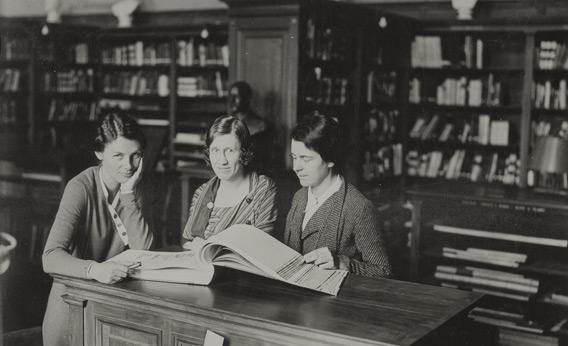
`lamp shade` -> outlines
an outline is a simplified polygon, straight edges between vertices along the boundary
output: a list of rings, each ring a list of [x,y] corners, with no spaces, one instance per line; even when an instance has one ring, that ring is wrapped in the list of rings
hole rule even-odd
[[[557,137],[547,136],[537,137],[537,141],[530,156],[529,163],[529,168],[539,172],[554,173],[564,173],[568,172],[568,141]]]

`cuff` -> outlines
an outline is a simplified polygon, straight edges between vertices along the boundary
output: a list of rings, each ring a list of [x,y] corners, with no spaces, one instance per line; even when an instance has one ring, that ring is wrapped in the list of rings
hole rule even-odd
[[[93,279],[93,277],[91,275],[91,271],[95,263],[95,261],[91,261],[88,265],[86,269],[86,278],[89,279]]]

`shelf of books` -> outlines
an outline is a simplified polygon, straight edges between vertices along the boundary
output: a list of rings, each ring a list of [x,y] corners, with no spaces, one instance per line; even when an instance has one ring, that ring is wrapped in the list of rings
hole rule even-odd
[[[66,137],[80,129],[91,128],[97,119],[98,109],[96,90],[96,79],[97,67],[93,43],[95,28],[72,25],[46,24],[36,29],[36,82],[35,97],[38,111],[36,117],[37,136],[40,143],[54,147],[64,148]]]
[[[175,37],[176,53],[177,91],[176,120],[174,124],[174,136],[171,143],[177,168],[186,168],[194,166],[202,166],[204,157],[203,150],[205,143],[205,134],[209,126],[215,118],[227,112],[229,52],[227,27],[208,27]]]
[[[0,130],[3,136],[7,136],[7,133],[17,134],[15,133],[23,134],[29,138],[33,132],[31,117],[32,113],[30,106],[32,69],[32,56],[31,58],[32,44],[30,39],[31,34],[26,28],[14,26],[2,26],[0,34]]]
[[[378,189],[384,192],[387,188],[395,190],[402,188],[403,162],[403,147],[405,122],[404,118],[407,111],[407,105],[406,101],[408,90],[406,81],[408,77],[408,36],[406,40],[403,35],[409,35],[408,22],[394,16],[379,13],[370,24],[367,31],[374,33],[365,45],[366,49],[364,53],[365,60],[363,65],[365,70],[361,122],[362,134],[360,138],[361,166],[361,177],[366,189]],[[393,41],[393,37],[400,38]]]
[[[520,158],[520,144],[521,139],[525,35],[519,32],[448,30],[434,28],[418,32],[411,43],[411,68],[409,83],[408,141],[405,160],[407,176],[411,186],[413,181],[436,180],[455,180],[494,184],[521,185]]]
[[[516,345],[561,345],[568,330],[568,295],[567,286],[568,270],[566,250],[568,243],[565,227],[565,222],[568,212],[559,199],[543,202],[529,196],[520,201],[513,197],[497,198],[491,190],[476,195],[468,189],[460,199],[441,194],[437,197],[413,196],[414,220],[417,224],[413,234],[413,241],[419,241],[415,248],[417,276],[420,280],[442,286],[480,292],[487,295],[480,305],[470,311],[469,316],[473,321],[495,327],[495,334],[498,345],[512,345],[512,340],[517,340]]]
[[[530,133],[530,144],[529,151],[533,149],[538,138],[546,136],[557,137],[568,140],[568,120],[566,116],[568,112],[567,103],[568,57],[566,49],[568,43],[565,30],[537,32],[535,36],[533,83],[532,107]],[[527,182],[529,186],[538,188],[553,189],[568,194],[568,173],[540,173],[529,169]]]
[[[139,123],[144,126],[164,126],[168,128],[168,147],[163,151],[159,163],[161,167],[174,167],[194,164],[196,162],[203,163],[202,149],[205,130],[214,118],[226,112],[228,61],[227,28],[219,26],[198,27],[149,27],[102,30],[98,38],[101,48],[101,79],[99,104],[103,110],[118,109],[127,111],[138,118]]]

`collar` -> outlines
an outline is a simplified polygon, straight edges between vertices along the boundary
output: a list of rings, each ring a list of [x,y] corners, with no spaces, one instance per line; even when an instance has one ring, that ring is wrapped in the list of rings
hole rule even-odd
[[[308,188],[308,193],[307,208],[309,208],[317,206],[321,206],[327,199],[341,188],[342,182],[342,177],[338,174],[334,180],[321,196],[318,197],[314,195],[311,187]]]

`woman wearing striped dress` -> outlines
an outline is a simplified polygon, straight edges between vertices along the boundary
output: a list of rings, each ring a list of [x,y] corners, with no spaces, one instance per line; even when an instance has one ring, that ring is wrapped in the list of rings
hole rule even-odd
[[[192,199],[189,218],[185,226],[183,234],[184,238],[188,240],[198,237],[206,239],[211,236],[223,231],[233,224],[249,224],[268,233],[273,233],[277,215],[276,200],[276,185],[270,178],[252,171],[249,167],[253,157],[249,130],[244,122],[233,116],[221,116],[215,120],[206,135],[206,154],[215,176],[196,190]]]
[[[359,192],[354,186],[346,182],[338,171],[341,157],[339,127],[336,121],[327,116],[315,113],[305,116],[293,130],[291,136],[291,152],[294,170],[302,187],[294,196],[290,210],[287,216],[284,241],[290,247],[303,254],[306,262],[315,264],[326,269],[343,269],[356,274],[372,277],[386,277],[391,275],[391,269],[381,236],[378,219],[374,205]]]

